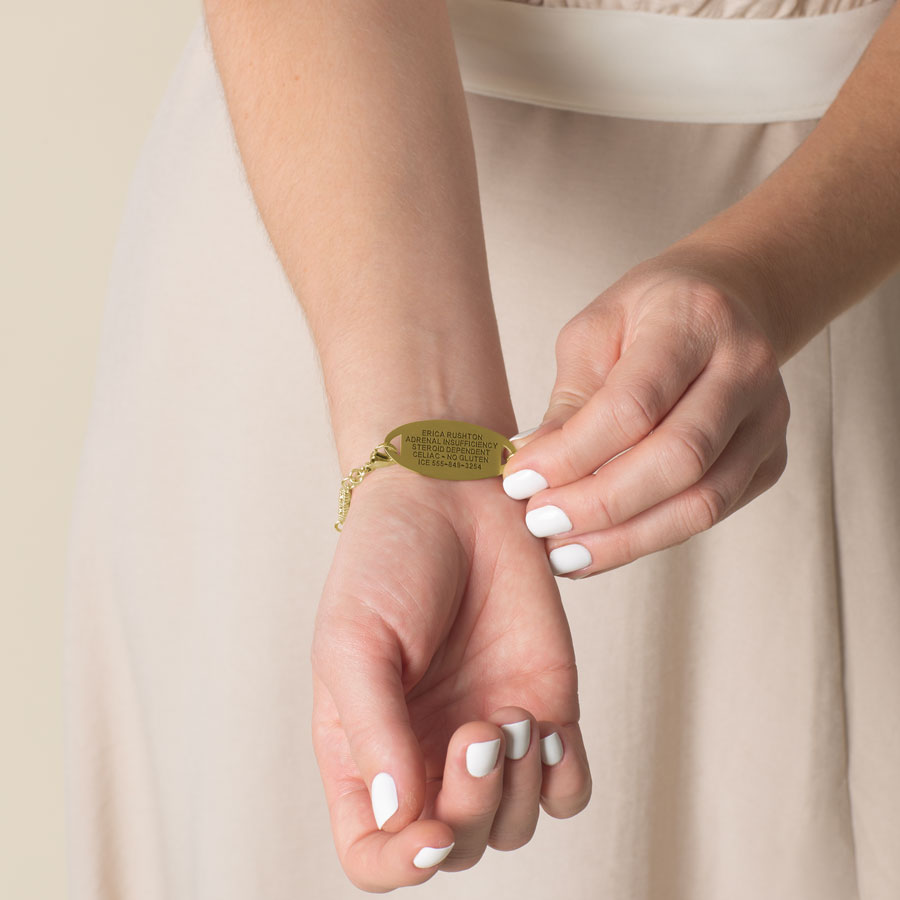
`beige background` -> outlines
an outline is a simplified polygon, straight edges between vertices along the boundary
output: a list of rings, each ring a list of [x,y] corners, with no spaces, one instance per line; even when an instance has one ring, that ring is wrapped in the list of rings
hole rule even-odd
[[[61,674],[63,561],[76,466],[87,417],[107,272],[130,173],[168,78],[200,8],[195,0],[85,0],[75,3],[53,0],[48,4],[7,4],[0,33],[0,107],[3,121],[0,148],[0,392],[3,434],[0,452],[0,866],[0,898],[52,900],[65,896]]]

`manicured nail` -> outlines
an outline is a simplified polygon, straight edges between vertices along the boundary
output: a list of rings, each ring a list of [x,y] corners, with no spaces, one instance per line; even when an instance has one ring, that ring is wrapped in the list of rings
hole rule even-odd
[[[515,760],[522,758],[528,750],[530,742],[530,729],[531,725],[530,718],[519,722],[503,725],[500,726],[507,738],[506,757]]]
[[[562,509],[554,505],[546,505],[530,511],[526,514],[525,521],[527,527],[532,534],[537,537],[546,537],[556,535],[570,531],[573,527],[571,521]]]
[[[592,563],[592,557],[587,548],[581,544],[573,543],[556,548],[550,552],[549,557],[551,568],[554,574],[559,575],[566,574],[584,568]]]
[[[394,780],[391,775],[385,772],[381,772],[374,777],[371,787],[371,798],[373,811],[377,826],[380,830],[383,825],[399,808],[397,790]]]
[[[532,434],[537,431],[540,426],[536,426],[518,433],[509,438],[510,441],[513,441],[524,438]]]
[[[413,864],[420,869],[430,868],[440,864],[449,854],[455,845],[455,841],[448,846],[441,848],[424,847],[414,856]]]
[[[484,777],[492,771],[497,761],[501,739],[496,739],[488,741],[471,743],[466,749],[466,768],[473,777]]]
[[[553,766],[560,762],[563,756],[563,746],[559,734],[555,732],[542,738],[540,742],[541,759],[543,764],[549,766]]]
[[[525,499],[548,487],[548,483],[545,478],[535,471],[530,469],[523,469],[504,478],[502,484],[504,490],[512,499]]]

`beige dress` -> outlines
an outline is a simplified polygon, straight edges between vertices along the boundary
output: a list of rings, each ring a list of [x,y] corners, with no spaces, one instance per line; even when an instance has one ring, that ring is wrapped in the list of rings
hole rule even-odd
[[[67,588],[68,791],[73,900],[287,900],[362,897],[339,869],[311,744],[309,649],[314,610],[337,537],[332,528],[339,477],[313,343],[246,187],[201,19],[176,70],[135,173],[111,276],[93,408],[83,452],[71,538]],[[572,820],[542,819],[533,842],[510,854],[490,850],[468,873],[440,874],[414,892],[418,898],[629,900],[891,900],[900,898],[900,328],[900,278],[892,278],[822,332],[783,368],[792,407],[788,468],[775,487],[716,527],[682,545],[585,582],[559,581],[575,637],[585,737],[595,782],[592,803]],[[468,94],[491,279],[518,420],[523,429],[541,420],[554,375],[553,336],[563,323],[627,270],[705,221],[763,180],[813,129],[816,120],[767,124],[689,124],[621,119]],[[851,0],[554,0],[553,5],[643,9],[668,15],[776,17],[819,14],[860,5]]]

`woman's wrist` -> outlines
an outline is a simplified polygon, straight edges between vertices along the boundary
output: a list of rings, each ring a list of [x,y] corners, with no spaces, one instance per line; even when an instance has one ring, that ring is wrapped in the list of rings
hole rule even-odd
[[[498,337],[485,341],[485,335],[466,334],[461,321],[457,327],[456,341],[422,337],[405,348],[397,347],[392,336],[381,335],[364,354],[340,362],[326,351],[322,361],[334,437],[341,471],[360,465],[391,430],[405,423],[427,419],[449,419],[477,424],[507,435],[515,434],[516,424]],[[371,347],[379,347],[379,355],[373,354]]]
[[[490,289],[471,129],[448,16],[443,4],[362,0],[293,5],[288,16],[279,5],[218,2],[207,2],[211,37],[241,155],[258,208],[286,274],[305,313],[318,352],[342,469],[360,465],[391,428],[410,420],[443,416],[470,419],[499,431],[514,425]]]
[[[436,393],[418,392],[413,395],[379,398],[363,405],[354,421],[349,421],[349,415],[343,417],[342,424],[333,427],[339,463],[342,473],[363,464],[373,449],[396,427],[411,422],[429,419],[446,419],[480,425],[507,436],[514,434],[517,428],[510,400],[484,391],[481,395],[448,397]]]
[[[899,9],[888,17],[829,109],[808,136],[782,164],[748,194],[665,251],[662,255],[693,259],[741,284],[754,313],[771,339],[780,363],[785,362],[831,321],[862,298],[900,265],[900,178],[896,164],[900,146],[900,75],[896,63],[900,34]]]

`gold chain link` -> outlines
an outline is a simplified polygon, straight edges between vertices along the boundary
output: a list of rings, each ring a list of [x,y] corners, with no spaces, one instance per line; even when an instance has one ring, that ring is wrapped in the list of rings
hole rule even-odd
[[[338,518],[334,525],[335,530],[341,531],[350,506],[352,489],[360,484],[365,476],[376,468],[391,464],[395,461],[388,454],[388,444],[382,443],[373,450],[367,463],[361,467],[353,468],[348,475],[343,478],[340,484]]]

